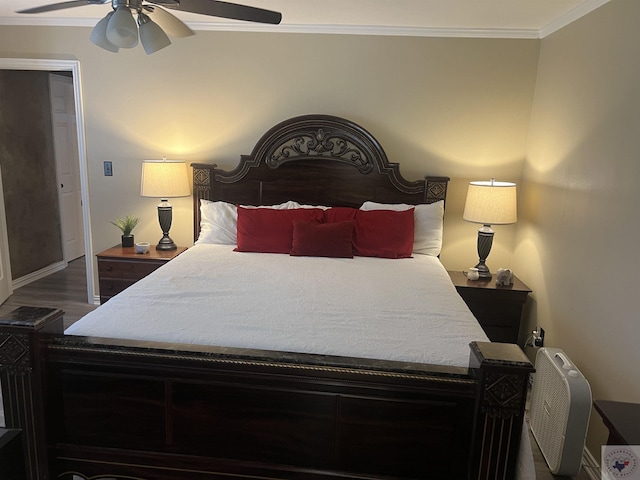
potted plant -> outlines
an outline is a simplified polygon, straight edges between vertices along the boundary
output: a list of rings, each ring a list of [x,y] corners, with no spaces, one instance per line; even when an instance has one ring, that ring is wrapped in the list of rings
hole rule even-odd
[[[139,222],[139,218],[132,215],[127,215],[124,219],[120,218],[116,219],[116,221],[112,221],[111,223],[120,229],[122,233],[122,247],[134,247],[134,237],[132,234],[132,230],[136,227]]]

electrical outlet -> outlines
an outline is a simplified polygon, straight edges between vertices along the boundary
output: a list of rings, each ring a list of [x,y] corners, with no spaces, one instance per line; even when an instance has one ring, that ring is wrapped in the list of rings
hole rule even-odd
[[[533,340],[533,346],[538,347],[543,347],[544,345],[544,340],[545,332],[543,328],[542,327],[538,327],[532,332]]]
[[[104,175],[107,176],[113,176],[112,163],[111,161],[105,161],[103,162],[104,168]]]

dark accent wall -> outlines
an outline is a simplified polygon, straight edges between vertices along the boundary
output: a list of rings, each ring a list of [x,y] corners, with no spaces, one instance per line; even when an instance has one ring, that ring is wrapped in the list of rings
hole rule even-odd
[[[0,71],[0,160],[6,213],[12,277],[16,279],[63,260],[63,253],[57,191],[56,168],[54,154],[48,72],[32,71]]]

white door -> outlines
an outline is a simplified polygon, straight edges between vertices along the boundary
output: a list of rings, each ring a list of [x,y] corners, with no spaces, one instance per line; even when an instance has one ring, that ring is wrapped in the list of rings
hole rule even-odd
[[[64,260],[68,262],[84,255],[85,251],[81,187],[79,165],[77,131],[74,101],[74,93],[73,78],[52,73],[49,78],[51,101],[54,147],[57,174],[62,237],[64,253]]]
[[[12,285],[12,279],[10,267],[10,263],[8,239],[6,223],[6,219],[1,171],[0,169],[0,304],[4,302],[13,292]]]

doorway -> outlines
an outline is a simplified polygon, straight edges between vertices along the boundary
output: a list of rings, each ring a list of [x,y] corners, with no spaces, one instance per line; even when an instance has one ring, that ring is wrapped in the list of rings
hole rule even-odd
[[[75,60],[9,59],[0,59],[0,69],[9,70],[61,72],[70,77],[73,96],[73,109],[75,113],[75,138],[71,137],[72,148],[77,148],[77,153],[79,176],[80,214],[82,225],[82,235],[83,239],[79,240],[80,246],[85,252],[85,269],[87,281],[87,302],[93,304],[94,300],[93,258],[91,240],[89,207],[87,162],[85,144],[85,136],[81,89],[81,82],[79,62]]]

